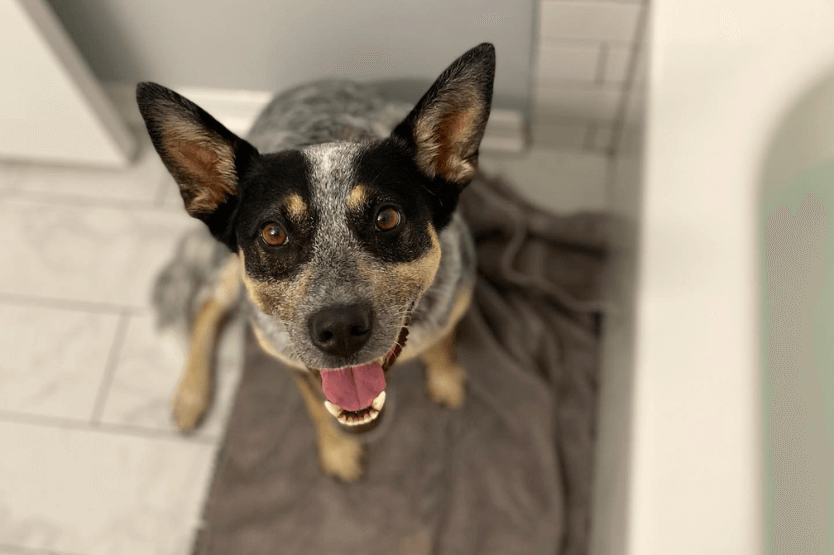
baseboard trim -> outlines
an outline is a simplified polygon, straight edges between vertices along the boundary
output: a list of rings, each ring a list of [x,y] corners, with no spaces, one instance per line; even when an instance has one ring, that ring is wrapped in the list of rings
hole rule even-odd
[[[231,131],[239,135],[245,135],[257,117],[272,97],[272,93],[263,91],[189,87],[178,89],[179,93],[188,98],[210,113]],[[493,108],[481,147],[485,151],[512,152],[523,152],[527,146],[527,126],[523,113],[519,110],[495,109]],[[132,125],[142,125],[142,119],[135,102],[135,85],[122,83],[108,83],[103,86],[113,104],[125,120]]]

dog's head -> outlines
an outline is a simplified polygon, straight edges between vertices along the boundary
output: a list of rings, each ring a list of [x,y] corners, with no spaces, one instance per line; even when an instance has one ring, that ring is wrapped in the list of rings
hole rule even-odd
[[[468,51],[445,70],[411,112],[385,140],[328,143],[263,155],[196,105],[160,85],[144,83],[137,88],[137,101],[156,150],[179,186],[188,214],[205,222],[213,235],[242,257],[243,280],[251,300],[287,339],[293,358],[321,373],[323,390],[333,413],[349,423],[368,421],[384,397],[384,369],[397,356],[411,309],[433,282],[441,257],[438,233],[449,223],[460,193],[476,173],[478,150],[490,111],[495,62],[494,47],[485,43]]]

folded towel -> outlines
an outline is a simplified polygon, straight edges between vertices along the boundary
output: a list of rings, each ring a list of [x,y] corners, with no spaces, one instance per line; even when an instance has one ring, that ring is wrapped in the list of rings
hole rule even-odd
[[[367,476],[357,483],[345,484],[323,475],[317,466],[314,430],[290,374],[261,350],[250,333],[247,339],[243,374],[218,463],[195,552],[202,555],[333,554],[577,555],[587,553],[596,416],[601,290],[609,221],[603,214],[553,215],[531,206],[500,181],[479,175],[461,196],[461,207],[476,240],[480,271],[472,308],[461,323],[457,353],[469,376],[466,404],[458,411],[440,408],[424,395],[422,365],[414,360],[388,372],[389,394],[385,421],[368,438]]]

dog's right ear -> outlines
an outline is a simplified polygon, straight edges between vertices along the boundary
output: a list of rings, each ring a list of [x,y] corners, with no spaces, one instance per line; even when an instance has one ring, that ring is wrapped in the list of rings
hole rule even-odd
[[[239,192],[239,175],[259,154],[253,146],[230,131],[197,105],[166,87],[153,83],[141,83],[137,86],[136,95],[138,106],[153,144],[164,164],[177,183],[187,211],[191,216],[203,220],[209,227],[214,235],[228,244],[230,240],[229,220],[237,203]]]
[[[392,131],[392,136],[409,147],[420,170],[430,178],[440,178],[454,185],[459,192],[471,180],[476,172],[479,146],[485,130],[491,107],[496,58],[493,44],[483,43],[464,53],[442,73],[408,116]]]

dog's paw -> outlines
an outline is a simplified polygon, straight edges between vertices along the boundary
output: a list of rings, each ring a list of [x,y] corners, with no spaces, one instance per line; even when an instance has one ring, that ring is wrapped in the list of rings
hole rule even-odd
[[[364,473],[364,447],[358,439],[336,435],[332,433],[321,436],[318,447],[319,463],[322,470],[325,474],[346,482],[352,482],[361,478]]]
[[[462,405],[465,398],[465,387],[466,377],[465,372],[462,366],[455,362],[441,369],[435,369],[427,373],[427,391],[430,398],[439,404],[453,409],[458,408]]]
[[[172,400],[171,407],[174,424],[180,432],[187,432],[191,431],[199,424],[209,407],[211,400],[211,392],[207,384],[196,384],[189,380],[184,380],[179,384]]]

